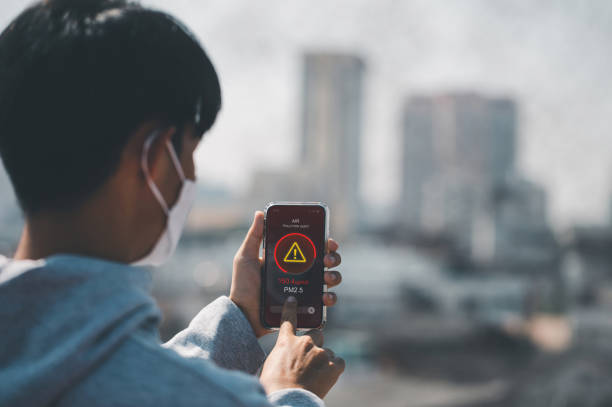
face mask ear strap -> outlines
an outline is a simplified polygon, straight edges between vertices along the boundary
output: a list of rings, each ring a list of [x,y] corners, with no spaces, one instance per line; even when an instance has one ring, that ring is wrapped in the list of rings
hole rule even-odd
[[[144,144],[143,151],[141,159],[141,166],[145,174],[146,179],[149,186],[152,192],[158,201],[167,216],[169,212],[168,207],[161,193],[155,184],[152,180],[149,172],[148,163],[148,152],[152,143],[155,139],[160,133],[160,130],[155,130],[146,140]],[[182,169],[181,172],[182,175]]]
[[[173,146],[169,140],[167,140],[166,143],[168,150],[174,165],[176,169],[180,179],[184,182],[186,177],[185,177],[183,169],[179,159]]]

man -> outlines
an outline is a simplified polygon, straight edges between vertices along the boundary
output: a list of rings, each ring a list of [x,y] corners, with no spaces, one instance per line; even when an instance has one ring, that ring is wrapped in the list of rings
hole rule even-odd
[[[149,293],[150,273],[141,266],[162,264],[175,249],[193,197],[195,174],[193,153],[203,134],[211,128],[221,105],[220,87],[215,70],[199,43],[179,22],[166,14],[120,0],[45,0],[27,8],[0,35],[0,153],[25,216],[25,228],[13,259],[0,258],[0,406],[133,406],[156,405],[189,406],[317,406],[345,368],[343,360],[324,347],[320,330],[296,337],[296,299],[291,297],[284,306],[278,342],[266,359],[256,339],[269,332],[258,321],[261,259],[258,254],[263,232],[263,212],[257,211],[244,241],[235,256],[230,297],[222,296],[200,311],[187,328],[163,345],[158,338],[159,311]],[[324,262],[329,269],[339,265],[338,244],[330,239]],[[327,270],[325,280],[329,287],[340,283],[341,273]],[[327,292],[322,299],[328,307],[336,303],[336,295]],[[253,376],[261,368],[260,378]]]

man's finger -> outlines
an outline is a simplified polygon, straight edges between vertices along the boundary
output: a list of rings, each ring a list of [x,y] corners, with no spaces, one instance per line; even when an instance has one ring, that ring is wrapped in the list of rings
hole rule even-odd
[[[309,331],[304,334],[307,335],[311,337],[315,345],[321,347],[323,346],[324,340],[323,333],[318,329],[313,329]]]
[[[324,256],[324,266],[329,268],[338,266],[341,262],[341,255],[336,252],[330,252]]]
[[[339,245],[334,239],[330,238],[327,240],[326,251],[330,252],[337,251],[339,247]]]
[[[337,285],[342,281],[342,277],[341,273],[335,270],[329,270],[324,273],[324,280],[328,287],[329,288],[333,287]]]
[[[256,211],[254,215],[253,221],[251,226],[249,229],[240,249],[242,256],[248,258],[259,259],[259,251],[263,237],[263,223],[264,215],[262,211]]]
[[[297,324],[297,299],[293,296],[289,296],[285,302],[283,308],[281,318],[280,335],[295,335]]]
[[[333,292],[327,292],[323,294],[323,301],[324,305],[329,307],[335,305],[337,301],[337,295]]]

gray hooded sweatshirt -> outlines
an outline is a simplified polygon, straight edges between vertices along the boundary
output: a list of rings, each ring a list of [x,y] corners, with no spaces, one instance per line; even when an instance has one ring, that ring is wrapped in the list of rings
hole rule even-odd
[[[222,296],[201,310],[186,328],[166,343],[160,343],[158,332],[160,312],[150,293],[151,275],[147,269],[77,255],[56,255],[40,260],[11,260],[0,256],[0,406],[7,406],[236,406],[323,406],[322,400],[312,393],[301,389],[288,389],[266,395],[255,373],[266,358],[248,321],[240,310],[229,298]]]

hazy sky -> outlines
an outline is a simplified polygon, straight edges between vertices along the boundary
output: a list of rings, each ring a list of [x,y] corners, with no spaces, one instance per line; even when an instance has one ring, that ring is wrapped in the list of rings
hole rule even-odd
[[[406,95],[454,90],[473,90],[492,95],[510,95],[520,102],[519,170],[530,178],[543,184],[549,193],[551,218],[560,227],[576,221],[597,222],[607,219],[612,188],[612,132],[608,129],[612,118],[612,1],[489,1],[295,0],[289,1],[273,0],[150,0],[143,3],[172,12],[187,23],[201,40],[220,73],[224,95],[224,105],[219,120],[198,151],[198,172],[201,180],[224,184],[238,193],[245,189],[255,168],[287,168],[298,155],[301,70],[301,55],[304,50],[344,51],[361,55],[366,62],[363,150],[363,196],[369,203],[384,205],[397,199],[399,181],[400,105]],[[29,1],[1,0],[0,15],[4,26]]]

